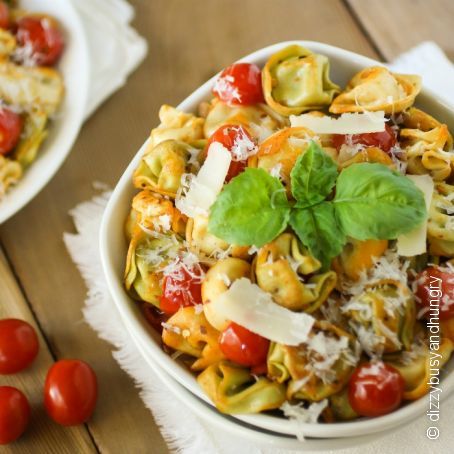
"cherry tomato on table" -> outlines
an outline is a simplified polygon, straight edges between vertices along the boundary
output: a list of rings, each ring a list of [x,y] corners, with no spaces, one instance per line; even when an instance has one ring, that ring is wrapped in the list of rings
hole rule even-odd
[[[64,46],[63,34],[55,20],[45,16],[33,15],[23,17],[17,21],[17,30],[16,35],[19,46],[25,48],[30,48],[30,53],[29,57],[38,65],[50,66],[56,63],[62,54]]]
[[[8,444],[20,437],[25,430],[28,424],[30,416],[30,406],[27,399],[21,391],[13,387],[7,386],[0,386],[0,445]]]
[[[264,102],[262,87],[261,70],[257,65],[248,63],[236,63],[224,69],[216,81],[213,90],[213,94],[218,97],[221,101],[231,105],[249,105]]]
[[[21,371],[30,365],[37,356],[39,349],[39,343],[38,338],[34,329],[31,325],[24,321],[16,319],[4,319],[0,321],[0,374],[12,374]]]
[[[349,386],[349,401],[352,408],[360,415],[370,417],[377,417],[391,412],[399,406],[402,400],[404,389],[404,381],[401,375],[396,369],[391,366],[381,362],[375,362],[373,363],[364,363],[357,368],[350,379]]]
[[[7,4],[3,1],[0,1],[0,28],[4,29],[8,29],[9,25],[9,8]]]
[[[441,320],[446,320],[454,317],[454,271],[447,268],[442,268],[432,266],[421,272],[416,278],[417,286],[416,295],[419,300],[419,304],[426,309],[425,316],[430,317],[431,300],[436,306],[439,302],[439,306],[434,308],[439,309],[439,316]]]
[[[68,426],[81,424],[87,421],[93,413],[97,398],[97,381],[95,373],[89,365],[83,361],[79,360],[70,360],[66,359],[57,362],[50,368],[46,377],[44,392],[44,404],[47,412],[52,419],[61,425]]]
[[[0,107],[0,154],[6,155],[12,151],[19,141],[23,126],[23,121],[22,117],[9,109],[4,107]]]
[[[221,143],[225,148],[231,152],[232,156],[232,160],[225,180],[228,182],[244,170],[247,166],[247,159],[240,159],[252,151],[256,151],[256,145],[250,135],[243,126],[239,125],[228,124],[220,127],[212,134],[207,143],[206,148],[209,152],[210,145],[215,142]]]
[[[232,322],[220,335],[219,345],[221,350],[228,359],[244,366],[262,366],[266,361],[270,342],[261,336],[252,332],[245,328],[237,324]]]
[[[201,290],[201,281],[200,272],[196,266],[188,270],[183,266],[181,266],[178,271],[172,275],[164,277],[163,284],[163,292],[160,301],[160,310],[169,315],[176,313],[180,308],[194,305],[202,303]]]
[[[333,146],[339,151],[342,145],[348,143],[350,139],[352,144],[361,144],[367,147],[377,147],[386,152],[389,152],[396,143],[396,135],[393,129],[386,123],[384,132],[347,135],[341,134],[334,134],[332,138]]]

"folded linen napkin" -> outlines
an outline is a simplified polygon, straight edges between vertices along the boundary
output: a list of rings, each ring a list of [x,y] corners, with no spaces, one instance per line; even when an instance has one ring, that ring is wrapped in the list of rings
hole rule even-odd
[[[234,439],[227,434],[217,430],[207,422],[199,418],[181,403],[163,398],[162,390],[165,386],[157,375],[146,365],[127,332],[111,298],[104,278],[99,255],[99,248],[93,246],[93,238],[97,238],[103,212],[111,193],[105,192],[71,210],[77,232],[76,234],[65,234],[65,242],[72,258],[78,267],[86,283],[88,290],[84,313],[85,319],[100,336],[114,345],[115,349],[113,355],[121,367],[131,375],[141,389],[141,396],[145,404],[152,412],[169,447],[177,452],[187,454],[235,454],[239,453],[258,454],[291,454],[292,451],[254,446],[244,440]],[[450,396],[440,408],[440,422],[432,424],[424,414],[411,424],[365,446],[335,451],[325,451],[326,454],[381,454],[394,453],[407,454],[450,453],[454,444],[454,435],[450,422],[454,417],[454,396]],[[422,74],[425,84],[444,98],[448,92],[454,90],[454,84],[450,83],[454,78],[448,78],[448,82],[442,82],[431,76],[432,72],[447,74],[454,73],[454,68],[438,46],[433,43],[424,43],[397,59],[391,66],[396,71]],[[428,428],[435,425],[439,428],[440,438],[436,440],[429,440],[426,435]],[[430,65],[420,66],[420,60],[428,57],[430,53]],[[311,452],[306,450],[302,442],[300,451]],[[104,317],[106,313],[110,314],[109,320]],[[442,83],[445,88],[439,89]],[[447,100],[454,100],[454,96]],[[429,75],[427,69],[430,66]]]

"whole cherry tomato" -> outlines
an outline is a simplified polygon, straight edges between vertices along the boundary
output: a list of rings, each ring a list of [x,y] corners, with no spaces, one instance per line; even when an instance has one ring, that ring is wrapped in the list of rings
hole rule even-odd
[[[177,272],[165,277],[163,281],[163,292],[160,301],[160,310],[169,315],[176,313],[180,308],[194,305],[202,303],[201,292],[201,280],[200,271],[198,268],[194,267],[189,270],[182,265]]]
[[[221,333],[219,343],[221,350],[228,359],[244,366],[262,366],[266,361],[270,343],[268,340],[259,335],[254,333],[243,327],[233,322]]]
[[[30,416],[30,406],[28,400],[21,391],[13,387],[7,386],[0,386],[0,445],[8,444],[20,437],[25,430],[28,424]]]
[[[381,362],[374,362],[372,363],[364,363],[357,368],[350,379],[349,386],[349,401],[352,408],[360,415],[370,417],[380,416],[389,413],[398,408],[402,400],[404,389],[404,381],[400,373],[396,369],[391,366]]]
[[[16,319],[4,319],[0,321],[0,374],[12,374],[21,371],[30,365],[37,356],[39,349],[39,343],[38,338],[34,329],[31,325],[24,321]]]
[[[247,157],[248,155],[257,151],[256,145],[250,135],[243,126],[239,125],[228,124],[222,126],[215,131],[209,139],[207,143],[207,149],[209,152],[209,148],[212,143],[217,142],[221,143],[224,147],[230,151],[232,155],[232,160],[225,180],[228,182],[244,170],[247,166]]]
[[[61,425],[68,426],[81,424],[87,421],[93,413],[97,398],[97,381],[95,373],[89,365],[83,361],[79,360],[70,360],[66,359],[55,362],[49,370],[46,377],[44,392],[44,404],[47,412],[52,419]]]
[[[17,30],[16,35],[19,46],[26,49],[30,49],[28,57],[34,61],[38,65],[50,66],[56,63],[62,54],[64,46],[64,41],[62,32],[59,27],[57,21],[47,16],[32,15],[23,17],[17,21]]]
[[[221,101],[231,105],[249,105],[264,102],[262,87],[261,72],[260,68],[256,64],[242,63],[236,63],[224,69],[216,81],[213,90],[213,94],[218,97]]]
[[[431,266],[419,274],[416,279],[417,285],[416,295],[421,306],[427,309],[424,315],[430,319],[430,313],[431,301],[433,308],[439,310],[439,316],[441,320],[446,320],[454,317],[454,270],[447,268],[443,268]]]
[[[3,1],[0,1],[0,28],[4,29],[8,29],[9,25],[9,8],[7,4]]]
[[[6,155],[12,151],[19,141],[23,126],[23,122],[22,117],[14,112],[7,108],[3,107],[4,108],[0,108],[0,154]]]
[[[356,134],[352,135],[334,134],[332,138],[333,146],[338,150],[340,150],[341,146],[347,143],[351,140],[350,144],[361,144],[367,147],[377,147],[386,152],[389,152],[396,143],[396,135],[393,129],[386,123],[384,132],[370,133]]]

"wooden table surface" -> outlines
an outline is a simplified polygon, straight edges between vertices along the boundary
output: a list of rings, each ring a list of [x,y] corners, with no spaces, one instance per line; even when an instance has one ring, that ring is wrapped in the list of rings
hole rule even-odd
[[[33,408],[31,423],[24,437],[9,446],[0,448],[0,452],[41,453],[164,453],[168,450],[150,413],[144,406],[130,377],[120,369],[112,357],[110,345],[99,339],[83,320],[81,311],[86,290],[79,274],[69,257],[62,240],[63,232],[74,231],[68,210],[93,196],[93,180],[114,186],[126,166],[157,121],[158,109],[162,103],[177,104],[204,81],[229,63],[254,50],[279,41],[298,39],[322,41],[382,60],[388,60],[423,40],[432,39],[442,46],[450,57],[454,59],[454,44],[451,33],[454,16],[454,2],[449,0],[140,0],[133,0],[136,11],[135,28],[149,41],[149,56],[130,78],[126,86],[108,100],[85,124],[69,158],[46,188],[23,210],[0,227],[0,317],[17,317],[30,321],[41,335],[41,350],[38,358],[31,368],[17,375],[0,377],[0,384],[10,384],[23,390],[29,398]],[[96,412],[87,425],[63,429],[46,416],[42,406],[42,389],[46,371],[54,361],[63,358],[80,358],[90,363],[98,374],[100,394]]]

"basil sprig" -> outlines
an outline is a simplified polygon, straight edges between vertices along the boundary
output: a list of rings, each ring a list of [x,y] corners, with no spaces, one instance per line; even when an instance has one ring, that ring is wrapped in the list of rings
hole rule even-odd
[[[261,246],[271,241],[290,225],[310,253],[322,263],[324,269],[328,268],[333,258],[339,255],[348,237],[364,240],[369,239],[393,239],[414,229],[426,219],[427,215],[423,194],[411,180],[381,164],[375,163],[353,163],[339,174],[336,163],[313,141],[304,154],[299,157],[291,172],[291,190],[296,202],[291,205],[287,199],[285,189],[279,179],[270,175],[262,169],[247,169],[224,187],[211,209],[208,228],[210,233],[232,244]]]

